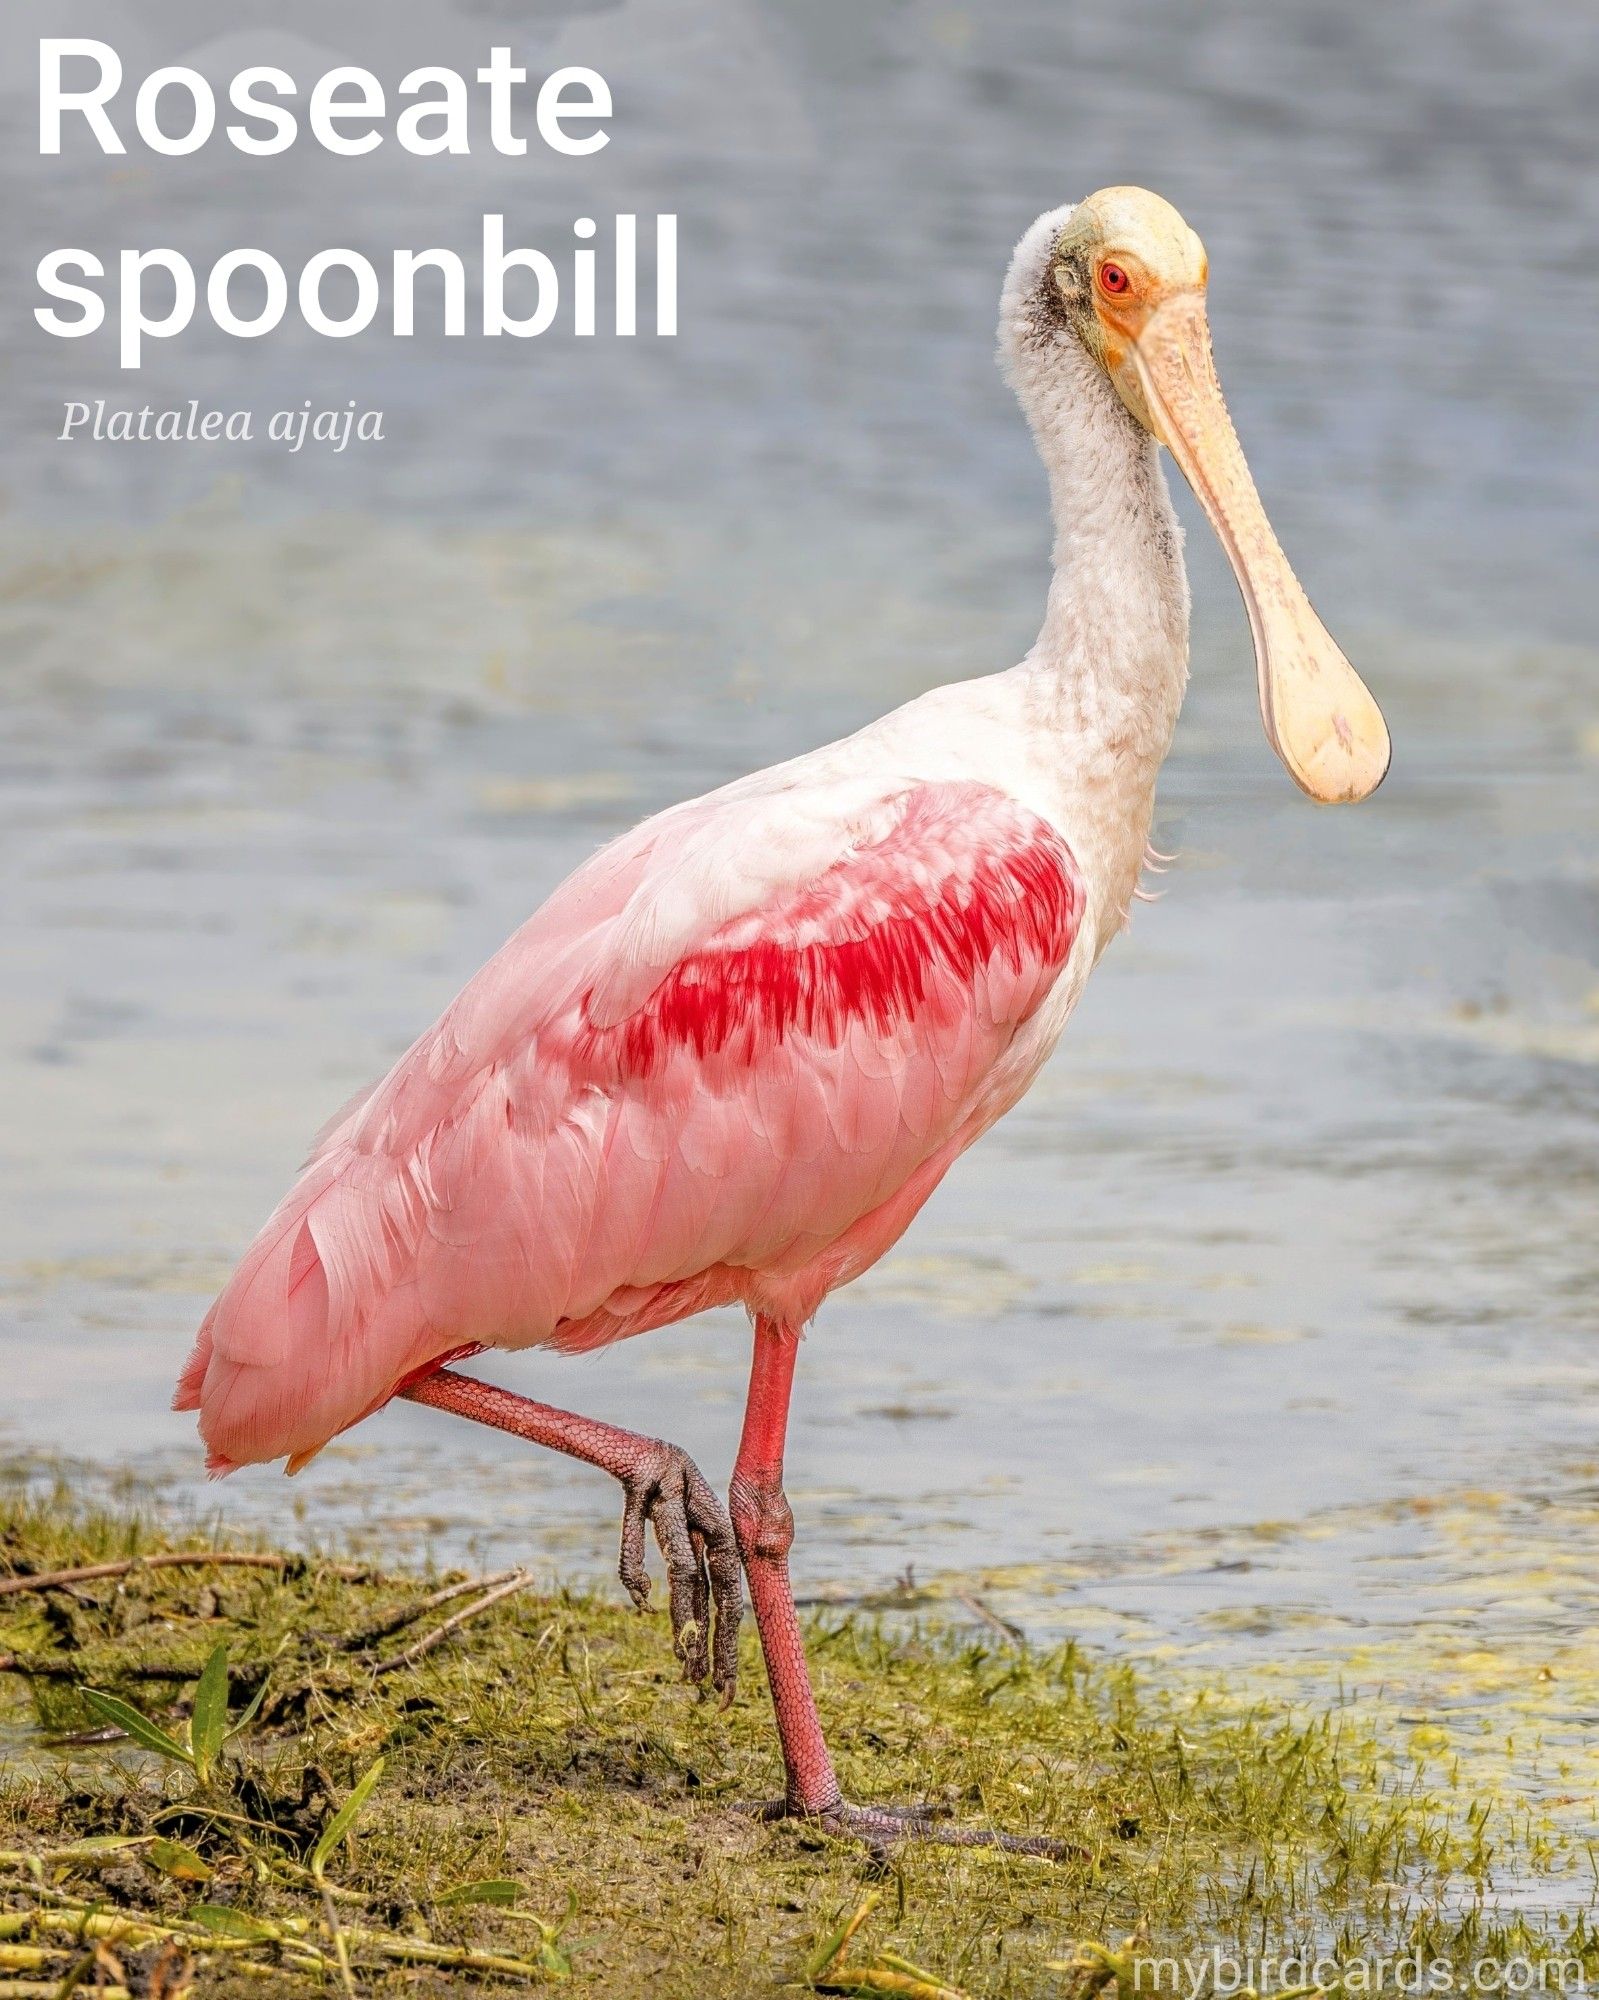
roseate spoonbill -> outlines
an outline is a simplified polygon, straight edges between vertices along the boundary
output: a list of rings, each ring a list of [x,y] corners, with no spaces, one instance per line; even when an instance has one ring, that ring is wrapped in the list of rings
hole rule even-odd
[[[674,1644],[687,1677],[733,1697],[744,1571],[759,1628],[787,1779],[783,1811],[880,1845],[902,1835],[1047,1849],[1050,1843],[934,1825],[923,1812],[846,1804],[818,1722],[787,1571],[793,1528],[781,1474],[799,1334],[827,1297],[896,1242],[955,1159],[1023,1094],[1050,1053],[1097,959],[1126,920],[1186,679],[1188,598],[1179,531],[1157,458],[1164,443],[1196,492],[1233,565],[1250,618],[1266,736],[1302,789],[1321,802],[1360,800],[1383,779],[1390,748],[1379,708],[1315,616],[1269,527],[1232,428],[1210,359],[1204,247],[1173,208],[1145,190],[1114,187],[1040,217],[1020,240],[1003,287],[999,351],[1048,469],[1057,538],[1040,637],[1012,670],[926,694],[851,737],[661,813],[600,851],[555,891],[374,1089],[342,1112],[206,1317],[175,1400],[198,1415],[213,1472],[283,1457],[297,1471],[333,1436],[401,1395],[556,1448],[613,1474],[625,1491],[619,1575],[642,1605],[648,1523],[666,1561]],[[733,1301],[753,1319],[753,1366],[727,1510],[683,1450],[480,1383],[443,1364],[487,1348],[588,1350]]]

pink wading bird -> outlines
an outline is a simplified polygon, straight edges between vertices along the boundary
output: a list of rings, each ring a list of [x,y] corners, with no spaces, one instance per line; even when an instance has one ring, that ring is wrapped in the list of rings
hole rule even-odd
[[[1056,532],[1053,575],[1039,639],[1011,671],[930,692],[851,737],[668,810],[610,843],[562,884],[376,1087],[339,1116],[205,1319],[175,1399],[198,1416],[213,1472],[286,1457],[290,1473],[396,1395],[515,1433],[604,1469],[625,1489],[619,1575],[642,1605],[646,1522],[655,1529],[669,1578],[673,1639],[686,1676],[733,1698],[744,1570],[759,1630],[787,1775],[784,1811],[880,1846],[905,1835],[1053,1852],[1052,1842],[935,1825],[923,1811],[846,1804],[817,1717],[787,1571],[793,1521],[783,1490],[784,1435],[800,1334],[825,1299],[893,1246],[959,1154],[1021,1098],[1052,1050],[1096,960],[1126,920],[1186,679],[1188,596],[1177,525],[1157,457],[1164,443],[1193,487],[1235,568],[1252,627],[1265,734],[1303,791],[1324,803],[1362,799],[1383,779],[1390,748],[1380,710],[1314,614],[1272,534],[1230,424],[1210,360],[1204,247],[1175,210],[1150,192],[1118,187],[1040,217],[1016,248],[1001,299],[1000,353],[1049,472]],[[487,1348],[589,1350],[736,1301],[754,1321],[749,1395],[726,1512],[682,1449],[491,1387],[443,1364]]]

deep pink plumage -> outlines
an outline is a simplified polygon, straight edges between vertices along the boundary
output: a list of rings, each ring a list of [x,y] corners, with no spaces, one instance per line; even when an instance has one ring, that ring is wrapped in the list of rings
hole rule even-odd
[[[330,1131],[213,1306],[179,1385],[177,1407],[197,1409],[214,1470],[286,1456],[294,1467],[437,1360],[469,1346],[591,1348],[734,1299],[796,1323],[897,1239],[958,1152],[1015,1098],[1016,1039],[1066,966],[1083,912],[1083,880],[1058,831],[999,790],[964,782],[772,790],[719,794],[651,820],[580,867],[482,970],[377,1087]]]

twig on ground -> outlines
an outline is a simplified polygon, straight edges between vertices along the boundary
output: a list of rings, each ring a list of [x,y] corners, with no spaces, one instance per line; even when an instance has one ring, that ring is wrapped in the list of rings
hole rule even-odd
[[[40,1970],[51,1960],[69,1955],[69,1948],[62,1946],[32,1946],[7,1944],[0,1946],[0,1967],[9,1970]]]
[[[302,1678],[280,1684],[259,1716],[265,1726],[280,1723],[309,1697],[313,1684],[304,1656],[311,1648],[332,1650],[383,1675],[415,1664],[459,1628],[533,1581],[528,1572],[518,1569],[454,1581],[335,1641],[308,1632],[302,1639]],[[77,1683],[84,1679],[85,1663],[81,1657],[10,1652],[0,1654],[0,1672],[47,1681]],[[424,1615],[474,1591],[482,1593],[471,1603],[386,1661],[370,1658],[376,1643],[416,1623]],[[144,1660],[107,1667],[104,1676],[111,1681],[181,1683],[195,1680],[198,1669],[188,1662]],[[230,1670],[230,1701],[249,1702],[259,1691],[266,1676],[282,1669],[281,1657],[269,1662],[241,1663]],[[53,1747],[82,1747],[125,1740],[126,1732],[111,1725],[52,1738]],[[0,1579],[0,1589],[26,1581],[38,1586],[87,1573],[62,1571],[29,1579]],[[289,1558],[251,1557],[253,1564],[288,1563]],[[188,1701],[172,1702],[171,1713],[180,1716],[189,1712]],[[148,1558],[151,1566],[164,1558]],[[129,1567],[106,1565],[101,1570]],[[216,1560],[235,1559],[225,1553]]]
[[[471,1592],[491,1589],[523,1574],[520,1570],[514,1569],[483,1577],[470,1577],[458,1580],[340,1639],[337,1650],[352,1653],[361,1652],[408,1626],[427,1613]]]
[[[839,1964],[824,1982],[828,1989],[859,1996],[883,1994],[897,1996],[899,2000],[967,2000],[962,1991],[916,1973],[904,1971],[885,1962],[866,1967]]]
[[[57,1658],[51,1656],[13,1652],[0,1654],[0,1672],[16,1673],[26,1678],[82,1682],[85,1670],[82,1661],[72,1656]],[[184,1681],[196,1679],[199,1670],[197,1666],[167,1662],[134,1662],[118,1665],[114,1670],[116,1677],[129,1681]]]
[[[506,1581],[493,1588],[389,1659],[378,1663],[375,1674],[382,1675],[416,1663],[456,1630],[497,1603],[528,1587],[534,1579],[528,1572],[512,1572]]]
[[[248,1975],[281,1975],[282,1965],[265,1965],[247,1955],[268,1948],[280,1952],[295,1969],[325,1974],[336,1969],[347,1994],[356,1992],[350,1952],[373,1955],[399,1963],[464,1971],[493,1972],[531,1980],[545,1978],[549,1969],[534,1961],[476,1947],[450,1945],[341,1923],[330,1904],[324,1901],[324,1923],[334,1954],[330,1960],[304,1934],[304,1922],[261,1920],[255,1935],[227,1936],[194,1922],[165,1920],[140,1911],[110,1913],[81,1904],[34,1908],[19,1919],[38,1933],[60,1932],[63,1943],[0,1944],[0,1971],[42,1971],[80,1952],[86,1940],[138,1948],[158,1942],[180,1945],[196,1957],[226,1956],[231,1970]],[[0,1997],[14,1992],[52,1994],[61,1992],[60,1978],[48,1982],[0,1981]],[[107,1987],[95,1991],[110,1995],[124,1989]],[[58,1893],[50,1901],[64,1904]]]
[[[64,1991],[69,1992],[73,1990],[60,1979],[39,1980],[17,1979],[13,1980],[0,1980],[0,2000],[61,2000]],[[96,2000],[133,2000],[129,1989],[123,1985],[101,1985],[92,1989]],[[92,1971],[92,1957],[88,1966]]]
[[[345,1936],[359,1947],[402,1962],[465,1970],[496,1971],[529,1978],[545,1978],[545,1969],[530,1961],[469,1947],[450,1946],[388,1933],[346,1927]]]
[[[102,1864],[153,1842],[158,1836],[153,1834],[90,1837],[84,1840],[36,1850],[0,1849],[0,1866],[22,1866],[35,1871],[44,1866],[69,1865],[73,1863]],[[0,1935],[10,1934],[3,1928],[10,1919],[0,1916]]]
[[[268,1568],[284,1571],[318,1569],[346,1581],[375,1581],[377,1573],[361,1565],[323,1563],[311,1557],[278,1553],[231,1551],[193,1551],[160,1553],[49,1572],[27,1573],[0,1578],[0,1595],[41,1590],[172,1567],[203,1566]]]

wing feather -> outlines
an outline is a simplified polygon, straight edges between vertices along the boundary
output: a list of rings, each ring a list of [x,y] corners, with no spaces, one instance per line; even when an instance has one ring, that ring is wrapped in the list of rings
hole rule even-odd
[[[965,1139],[988,1079],[1066,965],[1083,911],[1082,877],[1058,832],[1000,791],[970,783],[886,785],[878,778],[736,791],[666,813],[605,850],[559,888],[377,1086],[341,1115],[209,1314],[179,1388],[219,1466],[287,1455],[297,1464],[431,1359],[466,1344],[588,1346],[726,1297],[764,1298],[780,1282],[807,1312],[828,1284],[871,1261],[871,1216],[898,1233]]]

